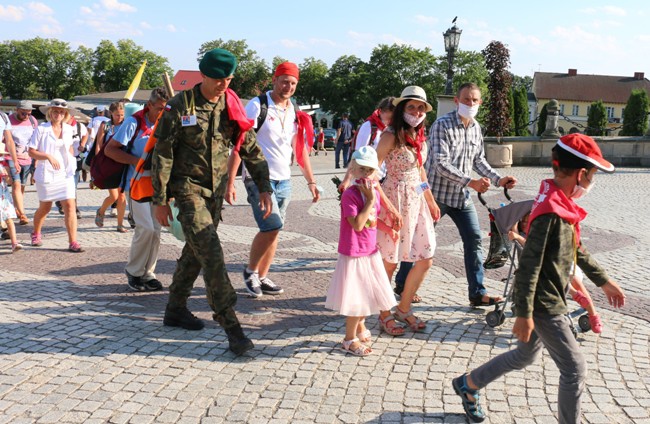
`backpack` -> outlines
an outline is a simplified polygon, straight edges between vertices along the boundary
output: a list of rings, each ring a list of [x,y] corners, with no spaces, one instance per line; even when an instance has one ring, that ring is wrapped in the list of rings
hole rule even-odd
[[[128,170],[129,164],[120,163],[105,155],[105,147],[110,143],[110,139],[103,144],[100,150],[95,156],[92,161],[90,170],[93,183],[97,188],[104,189],[112,189],[119,188],[123,191]],[[125,150],[128,154],[132,150],[134,142],[143,127],[146,127],[146,123],[143,111],[139,111],[132,115],[136,119],[137,127],[132,137],[127,144]]]
[[[257,118],[256,126],[255,131],[257,133],[265,122],[268,112],[268,98],[266,92],[256,97],[260,103],[260,112]],[[293,104],[295,112],[299,110],[298,105],[292,100],[291,103]],[[297,116],[294,122],[298,122]]]

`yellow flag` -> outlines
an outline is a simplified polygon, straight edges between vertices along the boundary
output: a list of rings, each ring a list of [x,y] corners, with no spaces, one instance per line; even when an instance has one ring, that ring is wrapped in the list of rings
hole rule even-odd
[[[133,100],[133,98],[138,88],[143,74],[147,63],[147,61],[145,60],[138,71],[128,89],[124,97],[130,99],[128,100]]]

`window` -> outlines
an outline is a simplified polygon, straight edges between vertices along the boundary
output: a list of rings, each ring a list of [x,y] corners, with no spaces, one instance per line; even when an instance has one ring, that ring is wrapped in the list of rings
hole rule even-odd
[[[587,115],[589,115],[591,107],[590,105],[588,106],[587,107]]]
[[[579,105],[573,105],[572,108],[572,115],[574,116],[578,116],[579,114]]]
[[[182,86],[186,85],[187,84],[187,80],[182,80],[180,84]]]
[[[563,115],[564,115],[564,104],[561,104],[559,105],[560,107],[559,113]]]
[[[614,118],[614,107],[606,107],[606,110],[607,118]]]

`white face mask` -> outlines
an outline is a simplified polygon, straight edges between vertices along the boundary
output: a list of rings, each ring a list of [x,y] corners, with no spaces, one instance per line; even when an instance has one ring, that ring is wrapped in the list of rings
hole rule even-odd
[[[414,128],[418,126],[425,119],[426,115],[423,115],[419,117],[417,116],[412,115],[408,113],[404,112],[403,117],[405,122]]]
[[[576,200],[581,198],[588,194],[594,186],[595,182],[592,180],[589,185],[585,188],[578,183],[574,188],[570,196],[568,196],[572,199]]]
[[[458,103],[458,114],[463,117],[468,119],[472,119],[478,114],[479,106],[478,104],[475,105],[470,107],[463,103]]]

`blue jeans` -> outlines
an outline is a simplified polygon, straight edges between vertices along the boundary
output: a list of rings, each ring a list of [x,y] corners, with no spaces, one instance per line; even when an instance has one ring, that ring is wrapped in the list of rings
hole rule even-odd
[[[413,266],[413,262],[409,262],[401,261],[399,267],[399,269],[395,277],[395,287],[396,285],[395,292],[401,295],[408,275]]]
[[[487,291],[483,283],[484,276],[483,265],[482,242],[481,230],[479,225],[478,218],[474,204],[469,200],[463,208],[454,208],[439,202],[438,203],[441,212],[441,216],[448,215],[457,227],[463,243],[464,258],[464,262],[468,285],[468,294],[470,299],[485,295]]]
[[[340,159],[341,151],[343,154],[343,167],[347,167],[348,163],[349,155],[349,149],[350,145],[343,142],[337,142],[335,149],[335,167],[340,169]]]
[[[266,211],[262,211],[259,204],[260,200],[259,192],[256,185],[252,179],[246,179],[244,183],[248,194],[247,199],[253,210],[254,217],[258,225],[260,232],[266,232],[279,230],[283,227],[286,214],[286,210],[290,202],[292,190],[291,184],[291,180],[272,180],[270,181],[273,192],[271,196],[272,204],[272,212],[265,220],[263,216]]]

